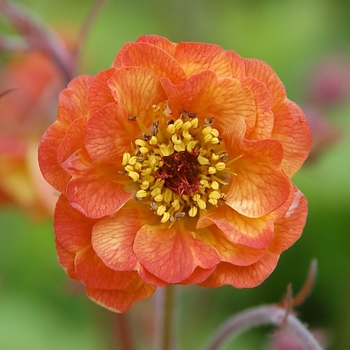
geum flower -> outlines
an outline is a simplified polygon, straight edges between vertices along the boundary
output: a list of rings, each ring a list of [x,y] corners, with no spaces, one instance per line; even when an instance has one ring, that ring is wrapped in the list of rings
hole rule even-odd
[[[300,108],[288,99],[283,85],[270,67],[262,61],[242,58],[235,53],[213,45],[198,43],[173,43],[160,36],[142,36],[134,43],[125,44],[115,58],[113,67],[94,76],[81,76],[73,80],[60,96],[57,120],[43,135],[39,149],[40,166],[45,177],[61,194],[56,207],[54,226],[59,261],[69,276],[84,283],[88,297],[112,310],[125,311],[136,301],[150,296],[158,286],[173,284],[197,284],[208,287],[217,287],[228,284],[238,288],[257,286],[267,278],[276,266],[280,254],[300,237],[307,215],[307,202],[302,193],[289,180],[308,156],[311,140],[308,124]]]

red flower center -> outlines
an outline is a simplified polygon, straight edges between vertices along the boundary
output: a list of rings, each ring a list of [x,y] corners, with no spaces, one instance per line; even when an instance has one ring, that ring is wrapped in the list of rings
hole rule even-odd
[[[185,151],[180,151],[182,152],[175,153],[169,156],[162,157],[163,165],[154,173],[154,177],[164,180],[165,186],[178,195],[189,195],[197,193],[200,187],[199,174],[199,167],[200,165],[197,160],[198,152],[192,153]]]

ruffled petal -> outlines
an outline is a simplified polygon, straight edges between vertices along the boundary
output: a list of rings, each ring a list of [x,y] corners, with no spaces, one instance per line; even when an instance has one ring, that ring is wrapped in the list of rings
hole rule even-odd
[[[275,116],[274,125],[272,136],[281,142],[284,152],[284,158],[282,163],[283,169],[289,177],[292,177],[301,166],[308,156],[310,151],[312,140],[310,129],[306,117],[300,108],[290,100],[286,99],[281,103],[276,106],[273,110]]]
[[[143,226],[137,233],[134,244],[134,251],[142,265],[149,271],[157,277],[169,283],[179,283],[189,277],[193,272],[197,266],[207,269],[211,268],[217,264],[220,260],[218,254],[215,249],[203,242],[197,239],[183,228],[181,229],[176,223],[171,228],[159,227],[147,225]]]
[[[191,275],[190,277],[189,277],[180,283],[183,285],[194,284],[198,284],[204,282],[212,273],[215,269],[215,267],[213,267],[209,269],[204,269],[200,267],[197,267]]]
[[[248,247],[259,249],[265,249],[269,245],[273,238],[274,232],[274,215],[270,215],[256,218],[250,218],[240,214],[228,206],[224,205],[215,210],[207,211],[198,221],[197,228],[199,229],[207,226],[213,223],[222,231],[226,238],[224,238],[234,244],[240,245],[244,245]],[[209,227],[208,232],[210,228],[215,231],[216,239],[212,238],[213,233],[207,234],[204,236],[208,237],[209,241],[213,240],[214,243],[224,245],[222,234]],[[231,247],[234,251],[235,246]],[[231,263],[238,264],[233,262]]]
[[[227,166],[232,172],[237,174],[237,176],[232,175],[226,194],[226,204],[241,214],[250,218],[259,217],[267,214],[275,209],[283,203],[288,197],[290,190],[290,182],[281,169],[281,164],[283,156],[283,150],[281,145],[278,141],[271,139],[267,139],[256,141],[247,140],[243,138],[245,131],[245,125],[242,119],[231,125],[224,136],[225,144],[230,158],[242,157]]]
[[[109,268],[121,271],[136,270],[139,265],[138,260],[133,250],[133,246],[136,234],[147,221],[149,214],[147,211],[134,207],[123,207],[112,217],[105,218],[101,220],[94,226],[92,234],[92,244],[94,249],[98,255]]]
[[[218,265],[215,270],[206,281],[201,284],[202,286],[214,288],[220,287],[224,285],[231,285],[236,288],[252,288],[261,284],[273,271],[277,264],[279,257],[278,255],[267,252],[263,257],[253,264],[248,266],[238,266],[223,262]]]
[[[269,246],[269,250],[275,254],[280,254],[294,244],[300,237],[304,228],[307,216],[307,201],[304,195],[296,188],[295,189],[293,201],[284,217],[275,223],[275,235],[273,240]]]
[[[245,78],[245,60],[235,52],[234,51],[226,50],[226,55],[230,61],[231,67],[231,72],[230,76],[239,80],[242,82]]]
[[[238,80],[230,78],[217,78],[216,74],[212,71],[207,70],[192,76],[181,84],[177,85],[172,84],[170,80],[162,77],[161,82],[167,94],[169,101],[169,105],[174,116],[178,116],[185,109],[191,112],[197,113],[197,119],[202,120],[215,117],[215,127],[222,132],[236,119],[243,117],[248,129],[252,129],[255,124],[256,112],[254,97],[248,88],[243,87]]]
[[[164,37],[156,35],[142,35],[135,41],[138,42],[148,43],[156,46],[167,52],[169,54],[174,57],[175,53],[176,44]]]
[[[125,289],[133,280],[137,276],[137,272],[127,272],[115,271],[107,267],[96,254],[91,245],[90,245],[79,250],[76,255],[75,262],[76,273],[80,281],[84,283],[87,287],[112,290],[113,289]]]
[[[118,65],[127,66],[143,66],[148,68],[154,72],[159,77],[168,77],[175,85],[186,79],[186,75],[181,66],[173,57],[159,47],[142,42],[129,45],[116,60],[115,62],[118,62]]]
[[[84,170],[84,175],[72,179],[67,186],[67,197],[72,207],[79,211],[86,216],[90,218],[100,218],[114,213],[120,209],[123,205],[133,197],[132,193],[124,191],[124,184],[125,178],[120,174],[118,172],[115,166],[104,164],[91,164],[88,168]]]
[[[130,151],[130,145],[134,140],[135,126],[135,122],[128,120],[128,113],[125,107],[121,104],[113,103],[109,103],[94,113],[88,121],[86,128],[85,141],[85,147],[92,161],[106,161],[112,164],[121,165],[123,152]]]
[[[274,107],[286,98],[286,93],[285,88],[283,84],[277,75],[271,67],[266,63],[260,60],[254,59],[245,59],[245,66],[246,70],[245,72],[247,77],[251,76],[255,78],[261,82],[266,86],[273,98],[273,102],[272,107]]]
[[[75,253],[83,247],[89,246],[91,242],[91,232],[93,226],[97,221],[86,217],[79,212],[73,209],[65,196],[61,195],[57,202],[54,217],[54,223],[53,223],[56,239],[64,248],[70,252]]]
[[[98,289],[87,287],[86,289],[86,293],[88,297],[98,304],[112,311],[119,312],[124,312],[130,308],[136,301],[142,300],[151,296],[155,292],[155,287],[151,285],[146,284],[139,278],[134,280],[134,282],[124,289],[118,290],[110,290]]]
[[[115,72],[111,78],[107,82],[110,89],[113,95],[118,102],[124,105],[128,112],[128,116],[137,116],[145,125],[150,126],[154,120],[152,113],[153,113],[152,105],[155,105],[166,100],[167,98],[157,76],[153,71],[146,67],[123,67]]]
[[[205,70],[211,70],[215,72],[217,76],[222,77],[230,76],[231,70],[231,64],[224,50],[219,46],[211,44],[198,43],[184,42],[176,44],[175,54],[175,58],[180,64],[188,77],[199,73]]]
[[[60,243],[56,237],[55,241],[55,245],[59,263],[65,271],[67,275],[71,278],[75,280],[79,280],[75,270],[75,254],[65,249]]]

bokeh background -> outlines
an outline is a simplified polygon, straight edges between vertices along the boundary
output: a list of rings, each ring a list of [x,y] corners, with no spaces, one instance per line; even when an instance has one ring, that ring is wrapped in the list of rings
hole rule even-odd
[[[297,243],[282,255],[275,271],[261,286],[251,290],[238,290],[228,287],[212,290],[194,286],[178,287],[177,315],[182,349],[200,349],[217,326],[236,312],[252,306],[280,301],[290,282],[296,292],[303,285],[311,259],[318,259],[318,275],[312,293],[302,306],[297,308],[300,319],[314,329],[322,332],[329,349],[350,350],[350,137],[350,4],[343,0],[244,0],[188,0],[116,1],[110,0],[104,7],[95,20],[84,44],[78,70],[79,74],[94,74],[110,66],[115,55],[123,43],[134,40],[141,34],[156,34],[165,36],[173,41],[199,41],[219,44],[225,49],[235,50],[242,56],[262,59],[271,65],[285,84],[289,97],[305,110],[313,129],[315,143],[312,155],[293,180],[309,200],[309,216],[303,235]],[[115,316],[87,299],[79,286],[68,280],[56,260],[50,216],[38,219],[12,203],[4,203],[0,209],[0,349],[9,350],[91,350],[119,349]],[[56,1],[26,0],[17,2],[26,6],[73,42],[91,6],[91,0],[64,0]],[[127,314],[138,349],[149,349],[152,300],[138,302]],[[273,330],[267,327],[249,331],[224,348],[227,349],[270,349],[267,343],[271,341]],[[13,34],[5,18],[0,14],[0,28],[3,33]],[[4,65],[10,56],[1,51],[0,63]]]

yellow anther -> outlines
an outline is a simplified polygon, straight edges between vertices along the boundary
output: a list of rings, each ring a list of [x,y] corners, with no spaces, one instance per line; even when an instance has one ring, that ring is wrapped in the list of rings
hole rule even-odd
[[[197,214],[198,210],[196,206],[192,206],[189,211],[188,213],[190,217],[195,217]]]
[[[131,165],[126,165],[124,169],[128,172],[135,170],[133,169],[135,168]]]
[[[172,153],[170,153],[168,148],[167,145],[163,144],[162,143],[159,147],[159,149],[161,156],[168,156]]]
[[[161,220],[161,223],[163,223],[167,222],[170,218],[170,213],[168,212],[164,212],[163,216]]]
[[[194,194],[196,195],[193,195],[192,199],[195,201],[198,201],[200,199],[200,195],[198,194]]]
[[[209,182],[207,180],[203,179],[201,179],[200,182],[201,185],[206,188],[207,188],[211,187],[209,186]]]
[[[135,195],[137,198],[145,198],[147,196],[147,192],[145,190],[141,189],[142,190],[137,191]]]
[[[192,137],[192,135],[186,130],[185,129],[182,133],[183,139],[187,141],[190,141]]]
[[[214,137],[210,134],[205,134],[204,137],[204,142],[207,143],[211,142],[211,141],[213,138]]]
[[[174,149],[175,151],[180,152],[185,151],[186,148],[184,143],[183,142],[182,140],[181,143],[177,144],[174,145]]]
[[[180,204],[179,200],[175,199],[171,204],[173,208],[177,211],[180,209]]]
[[[134,182],[138,181],[139,179],[139,174],[133,171],[130,171],[128,174],[128,176],[132,178]]]
[[[192,140],[187,144],[186,149],[188,153],[189,151],[189,153],[193,152],[193,151],[198,143],[198,141]]]
[[[179,144],[183,141],[177,137],[179,136],[175,135],[172,135],[171,139],[174,144],[174,145]]]
[[[134,169],[138,171],[141,171],[142,169],[142,164],[138,162],[134,165]]]
[[[128,164],[130,157],[130,153],[126,152],[123,154],[122,163],[123,167],[124,166]]]
[[[155,202],[162,202],[163,200],[163,195],[161,194],[156,195],[154,198],[153,198]]]
[[[152,145],[156,145],[158,142],[157,138],[154,136],[153,135],[149,141],[149,144]]]
[[[156,210],[157,215],[162,216],[166,210],[166,207],[164,205],[160,205],[157,210],[157,212]]]
[[[217,191],[213,191],[209,194],[209,198],[218,199],[221,197],[221,193]]]
[[[211,133],[214,137],[218,137],[219,135],[219,131],[217,129],[213,128],[212,129]]]
[[[154,188],[151,193],[151,196],[154,197],[161,193],[161,188],[159,187],[158,186],[157,182],[156,185],[157,187]]]
[[[202,129],[202,134],[204,135],[211,134],[212,130],[213,129],[209,126],[205,127]]]
[[[164,198],[164,202],[169,203],[171,202],[173,196],[173,192],[168,188],[167,187],[164,191],[163,196]]]
[[[138,157],[137,156],[133,156],[129,159],[128,163],[131,165],[135,165],[137,161]]]
[[[194,118],[190,121],[193,128],[197,128],[198,126],[198,118]]]
[[[173,125],[175,126],[176,130],[178,130],[182,127],[183,123],[184,122],[180,119],[177,119],[174,123]]]
[[[217,206],[218,200],[213,198],[209,198],[208,202],[215,206]]]
[[[176,132],[176,129],[174,124],[169,124],[167,127],[167,132],[172,135],[173,134]]]
[[[211,184],[211,186],[210,187],[215,190],[219,189],[219,183],[218,182],[214,180]]]
[[[219,162],[215,164],[215,168],[219,171],[221,171],[225,169],[226,168],[226,164],[223,162]]]
[[[152,173],[152,169],[151,168],[147,168],[145,169],[141,172],[142,177],[143,176],[147,176],[151,174]]]
[[[203,210],[206,209],[206,202],[204,200],[200,199],[198,200],[197,201],[198,207]]]
[[[141,153],[141,154],[145,154],[149,152],[149,149],[146,147],[140,147],[139,150]]]
[[[219,160],[220,156],[214,153],[212,155],[212,160],[217,161],[215,160]]]
[[[192,125],[190,121],[185,122],[182,126],[182,128],[184,131],[188,131],[191,127]]]
[[[135,142],[136,145],[142,147],[146,146],[146,142],[144,140],[140,139],[136,139]]]
[[[220,142],[219,138],[215,137],[212,137],[212,139],[210,141],[211,144],[219,144]]]
[[[201,155],[198,155],[197,160],[201,165],[205,165],[209,164],[209,160]]]
[[[218,170],[214,167],[210,166],[208,169],[208,173],[212,175],[216,173],[217,171]]]
[[[144,180],[140,186],[141,189],[144,190],[148,189],[150,184],[149,181],[145,180],[145,182]]]

